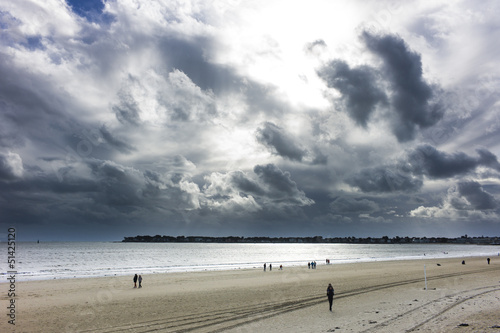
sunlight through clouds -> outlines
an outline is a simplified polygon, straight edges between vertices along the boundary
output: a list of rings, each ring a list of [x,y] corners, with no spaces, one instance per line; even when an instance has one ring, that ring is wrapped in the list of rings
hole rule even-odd
[[[495,15],[500,8],[496,1],[473,2],[419,1],[408,3],[385,1],[337,1],[315,0],[309,2],[216,0],[212,1],[99,1],[30,1],[0,2],[0,210],[5,218],[30,227],[26,240],[57,228],[68,240],[95,239],[88,225],[103,228],[100,240],[121,239],[124,235],[142,233],[160,234],[188,229],[192,234],[225,236],[224,230],[240,231],[249,236],[311,236],[343,230],[336,236],[430,236],[437,225],[457,225],[442,236],[455,237],[464,234],[497,235],[500,193],[499,132],[500,75],[498,64],[500,28]]]

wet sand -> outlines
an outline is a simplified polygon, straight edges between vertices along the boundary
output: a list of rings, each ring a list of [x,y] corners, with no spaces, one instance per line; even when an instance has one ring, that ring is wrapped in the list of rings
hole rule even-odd
[[[466,264],[462,266],[460,258],[325,265],[318,263],[317,269],[308,269],[307,266],[278,269],[280,263],[273,263],[274,270],[265,272],[261,268],[226,271],[198,272],[143,275],[143,288],[133,288],[132,276],[21,282],[16,282],[16,320],[15,331],[8,321],[7,283],[2,284],[0,332],[203,332],[406,332],[500,332],[500,257],[492,257],[491,265],[487,265],[486,258],[465,258]],[[333,311],[329,312],[326,289],[329,282],[335,287]],[[427,289],[425,291],[424,264],[427,272]]]

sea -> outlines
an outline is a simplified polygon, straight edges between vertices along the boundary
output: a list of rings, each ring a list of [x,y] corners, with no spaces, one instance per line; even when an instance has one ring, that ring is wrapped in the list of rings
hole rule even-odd
[[[219,243],[140,243],[106,242],[17,242],[14,254],[16,281],[117,276],[141,274],[246,269],[262,269],[264,263],[272,264],[274,268],[305,265],[314,260],[319,268],[329,259],[330,264],[413,259],[446,258],[463,258],[479,256],[492,257],[500,255],[500,246],[494,245],[424,244],[295,244],[270,243],[244,244],[234,243],[225,244]],[[0,283],[8,281],[8,272],[12,271],[7,265],[8,250],[7,243],[0,244]]]

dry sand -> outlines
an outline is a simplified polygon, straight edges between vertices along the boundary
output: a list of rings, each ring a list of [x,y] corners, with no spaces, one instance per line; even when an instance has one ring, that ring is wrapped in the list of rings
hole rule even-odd
[[[8,309],[7,284],[2,282],[0,332],[223,332],[468,332],[500,332],[500,257],[494,257],[489,266],[484,258],[466,258],[466,265],[461,264],[462,258],[327,265],[319,264],[315,270],[304,267],[277,269],[280,263],[274,263],[273,271],[263,272],[261,268],[226,271],[144,275],[143,288],[133,289],[132,276],[118,277],[21,282],[16,283],[16,329],[8,323]],[[327,283],[332,283],[335,289],[334,310],[329,312],[326,291]],[[427,272],[427,291],[424,280],[424,264]]]

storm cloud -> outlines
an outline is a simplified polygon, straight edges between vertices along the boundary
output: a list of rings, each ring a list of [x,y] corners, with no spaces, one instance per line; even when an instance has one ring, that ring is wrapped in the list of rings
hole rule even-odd
[[[494,171],[499,171],[499,166],[496,156],[487,150],[483,149],[478,150],[478,157],[470,156],[462,152],[458,152],[450,154],[439,150],[430,145],[427,144],[418,146],[414,149],[408,150],[405,155],[392,164],[370,168],[366,168],[345,179],[348,184],[359,188],[364,192],[377,192],[418,191],[424,184],[424,176],[433,179],[452,179],[456,177],[466,176],[474,174],[479,167],[490,168]]]
[[[263,126],[257,129],[256,137],[258,141],[267,147],[274,153],[290,160],[302,161],[308,152],[301,148],[294,138],[283,130],[283,129],[270,122],[266,122]]]
[[[388,166],[382,166],[374,168],[366,168],[355,174],[350,177],[346,178],[346,182],[350,185],[358,188],[364,192],[392,192],[397,191],[410,192],[419,190],[423,184],[422,178],[406,172],[401,172],[397,165],[392,165]]]
[[[273,0],[264,7],[249,1],[238,5],[225,2],[186,2],[184,6],[138,0],[134,3],[118,1],[90,2],[73,1],[13,2],[0,4],[0,211],[4,222],[15,226],[24,240],[120,240],[125,236],[141,234],[177,234],[265,236],[374,236],[409,234],[433,236],[440,230],[446,237],[467,234],[498,235],[500,187],[498,94],[500,73],[497,69],[498,4],[441,3],[398,4],[390,23],[368,31],[364,29],[375,13],[388,9],[381,3],[347,4],[324,2],[313,4],[315,15],[303,16],[303,4],[288,2],[286,12]],[[330,13],[351,13],[342,20],[332,18]],[[449,221],[459,221],[456,228],[448,228]],[[471,13],[465,20],[456,13]],[[421,27],[433,21],[432,30]]]
[[[338,197],[330,204],[330,208],[337,213],[370,213],[375,212],[379,210],[379,206],[374,202],[370,200],[366,199],[357,199],[345,197]]]
[[[333,60],[319,71],[319,75],[327,82],[328,87],[337,89],[342,95],[342,99],[349,114],[359,125],[366,127],[370,116],[374,112],[375,108],[378,104],[386,104],[387,96],[381,88],[377,78],[377,74],[375,70],[368,66],[363,66],[352,68],[344,61],[340,60]]]
[[[499,164],[495,155],[485,149],[478,150],[479,157],[473,157],[461,152],[451,153],[451,154],[437,150],[435,147],[428,145],[422,145],[408,153],[408,157],[409,167],[414,174],[421,175],[425,175],[432,178],[448,178],[467,174],[474,171],[481,166],[491,168],[496,171],[500,171]]]
[[[318,74],[326,83],[328,87],[336,90],[342,95],[338,99],[349,116],[360,126],[366,128],[375,111],[379,109],[379,117],[388,118],[393,133],[400,142],[410,141],[414,139],[419,130],[433,126],[443,117],[444,108],[440,99],[441,90],[440,86],[428,84],[423,76],[421,56],[410,49],[403,39],[396,35],[389,34],[377,35],[364,31],[361,35],[361,39],[368,51],[381,60],[381,66],[363,65],[351,67],[345,60],[339,59],[332,60],[318,70]]]
[[[365,32],[361,35],[369,50],[380,57],[383,62],[383,70],[390,84],[391,90],[391,104],[393,111],[398,115],[394,118],[393,131],[399,141],[408,141],[414,139],[418,128],[426,128],[436,124],[443,116],[443,108],[436,100],[436,91],[438,91],[438,87],[434,87],[426,82],[423,75],[421,56],[417,53],[409,49],[408,45],[400,37],[393,35],[385,35],[379,36]]]

